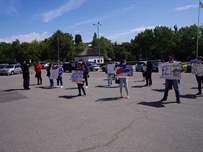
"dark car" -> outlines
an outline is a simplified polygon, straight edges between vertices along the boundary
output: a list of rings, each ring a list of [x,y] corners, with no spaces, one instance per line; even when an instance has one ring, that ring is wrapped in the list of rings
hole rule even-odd
[[[193,64],[198,64],[200,62],[196,59],[194,59],[190,61],[187,66],[187,70],[185,71],[190,72],[191,72],[192,63]]]
[[[63,65],[64,72],[68,71],[71,72],[73,71],[71,70],[76,70],[77,68],[77,62],[64,62]]]

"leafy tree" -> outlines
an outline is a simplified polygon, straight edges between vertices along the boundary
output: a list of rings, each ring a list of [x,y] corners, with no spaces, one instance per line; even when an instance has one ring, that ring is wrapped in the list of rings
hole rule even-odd
[[[75,44],[77,45],[81,44],[79,43],[82,42],[82,38],[80,34],[76,34],[75,37]]]

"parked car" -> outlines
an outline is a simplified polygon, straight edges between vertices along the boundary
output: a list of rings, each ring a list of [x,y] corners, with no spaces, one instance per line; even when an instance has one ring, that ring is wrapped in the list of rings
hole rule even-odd
[[[135,70],[138,71],[142,71],[143,65],[144,63],[147,64],[147,61],[139,61],[135,66]]]
[[[198,64],[200,62],[196,59],[194,59],[190,61],[187,66],[187,70],[185,71],[190,72],[191,72],[192,63],[193,64]]]
[[[8,65],[9,64],[0,64],[0,69],[2,69]]]
[[[42,69],[44,69],[48,68],[48,67],[50,63],[48,63],[44,61],[40,61],[41,66],[42,64]]]
[[[97,71],[101,68],[100,67],[97,63],[93,62],[86,62],[87,67],[89,71]]]
[[[102,71],[105,72],[106,72],[107,68],[107,65],[103,65],[101,68]],[[120,64],[120,62],[115,62],[115,66],[116,65]]]
[[[159,63],[158,62],[154,62],[153,64],[152,71],[158,72],[159,70],[158,65],[159,67]]]
[[[18,74],[22,73],[22,70],[20,65],[16,64],[10,64],[4,67],[5,68],[0,69],[0,74],[4,74],[9,75],[7,74],[11,75]]]
[[[73,71],[71,70],[76,70],[77,68],[77,62],[64,62],[63,65],[64,72],[68,71],[71,72]]]

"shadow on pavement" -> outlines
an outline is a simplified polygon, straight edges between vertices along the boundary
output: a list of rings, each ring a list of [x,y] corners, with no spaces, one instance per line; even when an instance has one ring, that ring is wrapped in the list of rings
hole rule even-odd
[[[64,90],[68,90],[79,89],[77,87],[72,87],[74,88],[67,88]]]
[[[65,95],[63,96],[59,96],[59,98],[72,99],[79,96],[75,95],[71,95],[69,96]]]
[[[159,101],[156,101],[152,102],[143,102],[137,103],[141,105],[149,106],[157,108],[160,108],[165,107],[166,104],[170,104],[175,103],[177,102],[163,102]]]
[[[119,97],[113,97],[111,98],[102,98],[95,101],[96,102],[103,102],[110,101],[121,100],[121,98]]]
[[[151,89],[154,91],[160,92],[164,92],[166,90],[164,89]]]
[[[138,88],[147,87],[143,85],[142,85],[140,86],[132,86],[132,88]]]
[[[113,86],[103,85],[99,85],[94,87],[105,88],[118,88],[120,86]]]
[[[56,89],[56,87],[43,86],[39,86],[41,87],[37,87],[35,88],[47,89]]]
[[[8,90],[4,90],[2,91],[9,92],[16,91],[23,90],[25,89],[6,89]]]
[[[135,80],[137,81],[133,81],[136,82],[146,82],[142,80]]]
[[[192,99],[196,99],[196,95],[192,94],[187,94],[183,95],[180,95],[181,98],[187,98]]]

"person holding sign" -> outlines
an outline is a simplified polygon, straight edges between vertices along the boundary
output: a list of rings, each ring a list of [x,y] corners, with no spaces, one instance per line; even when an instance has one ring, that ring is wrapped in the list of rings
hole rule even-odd
[[[107,72],[108,82],[108,86],[112,86],[112,81],[115,74],[115,64],[112,63],[114,62],[110,59],[109,58],[109,63],[107,65]]]
[[[83,95],[86,96],[86,93],[84,87],[84,78],[85,74],[84,69],[82,63],[82,61],[79,61],[77,65],[77,71],[80,71],[80,74],[83,74],[79,77],[82,77],[82,81],[79,82],[79,80],[77,84],[79,93],[78,96],[81,96],[81,89],[83,91]]]
[[[197,70],[202,72],[197,72],[196,74],[196,78],[198,85],[198,93],[195,95],[201,95],[202,93],[201,89],[202,89],[203,78],[203,74],[202,70],[201,70]],[[199,60],[199,66],[198,64],[199,69],[202,69],[199,67],[202,67],[203,65],[203,57],[201,56],[200,55],[197,59]]]
[[[170,89],[171,85],[172,85],[175,91],[176,98],[176,102],[179,104],[181,103],[180,98],[179,90],[178,85],[178,77],[177,79],[172,77],[171,79],[167,78],[165,80],[165,86],[164,97],[160,100],[162,101],[166,101],[168,96],[168,92]],[[174,55],[169,55],[169,62],[166,63],[176,63],[174,60]],[[167,69],[166,69],[167,71],[171,69]],[[170,74],[172,71],[171,72],[169,71]]]
[[[123,84],[124,84],[127,95],[126,98],[129,99],[129,90],[128,83],[128,79],[124,77],[119,77],[121,74],[122,76],[126,68],[126,60],[124,59],[123,58],[120,62],[119,68],[116,72],[116,74],[119,78],[120,82],[120,98],[123,98],[122,87],[123,89]]]

